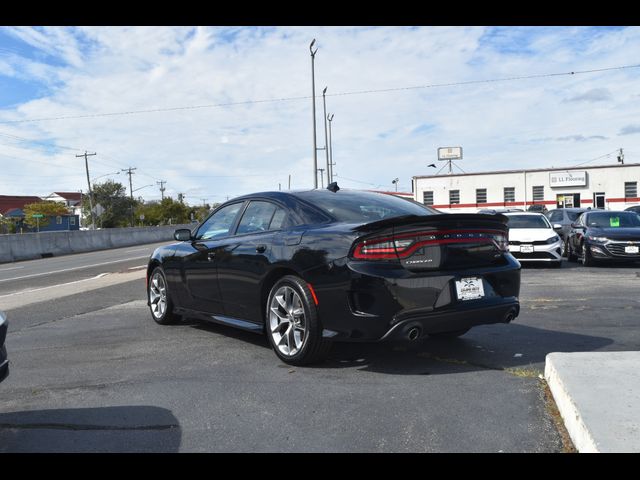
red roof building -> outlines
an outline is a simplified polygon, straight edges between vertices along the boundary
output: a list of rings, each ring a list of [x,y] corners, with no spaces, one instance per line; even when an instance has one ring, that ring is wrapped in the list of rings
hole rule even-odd
[[[8,196],[0,195],[0,214],[4,215],[10,211],[16,209],[24,209],[24,206],[28,204],[40,202],[43,200],[39,197],[35,196]]]

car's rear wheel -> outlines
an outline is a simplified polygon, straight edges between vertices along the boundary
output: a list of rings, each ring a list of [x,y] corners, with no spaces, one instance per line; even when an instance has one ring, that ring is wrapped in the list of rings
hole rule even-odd
[[[152,318],[159,324],[166,325],[176,323],[180,318],[173,313],[173,304],[169,295],[166,278],[162,267],[156,267],[152,272],[148,284],[148,296]]]
[[[304,280],[296,276],[288,275],[279,280],[271,289],[266,306],[266,332],[272,347],[279,358],[286,363],[294,365],[303,365],[323,361],[328,354],[332,343],[322,336],[322,328],[314,298],[309,287]]]

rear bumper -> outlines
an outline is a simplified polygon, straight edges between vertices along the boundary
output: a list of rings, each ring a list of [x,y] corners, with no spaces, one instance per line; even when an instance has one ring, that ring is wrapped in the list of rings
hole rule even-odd
[[[407,315],[408,318],[400,319],[380,340],[404,340],[409,339],[409,332],[417,328],[417,338],[436,333],[449,332],[468,329],[478,325],[498,323],[509,323],[518,316],[520,308],[519,302],[514,298],[500,300],[494,305],[486,305],[486,301],[479,304],[459,306],[454,310],[435,313],[431,312],[422,316],[418,314]]]
[[[343,282],[330,289],[324,289],[319,284],[313,285],[319,298],[319,311],[324,329],[323,335],[337,341],[370,342],[402,338],[412,327],[418,327],[421,335],[466,329],[477,325],[509,322],[519,314],[520,263],[507,253],[505,265],[459,271],[434,271],[427,274],[418,275],[390,266],[360,263],[347,266]],[[482,298],[470,300],[457,299],[456,281],[470,277],[482,278],[484,294]]]

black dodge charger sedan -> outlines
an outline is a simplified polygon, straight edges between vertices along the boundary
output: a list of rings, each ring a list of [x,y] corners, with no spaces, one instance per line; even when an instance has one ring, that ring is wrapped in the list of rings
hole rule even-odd
[[[631,211],[610,211],[594,210],[583,213],[571,227],[567,240],[567,257],[569,261],[579,261],[586,266],[594,265],[603,260],[628,263],[640,261],[640,216]]]
[[[148,302],[153,319],[160,324],[174,323],[182,316],[220,323],[267,335],[276,355],[286,363],[301,365],[323,360],[333,341],[415,340],[426,335],[459,336],[475,325],[512,321],[519,314],[520,263],[508,253],[507,217],[502,215],[444,214],[412,201],[386,194],[345,190],[333,189],[259,193],[238,197],[221,205],[193,230],[176,230],[175,237],[178,243],[158,248],[150,258],[147,271]]]

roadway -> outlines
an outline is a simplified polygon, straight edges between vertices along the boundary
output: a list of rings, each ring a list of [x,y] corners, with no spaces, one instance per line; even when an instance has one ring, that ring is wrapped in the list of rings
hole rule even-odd
[[[127,271],[133,268],[146,265],[147,260],[155,248],[172,242],[157,243],[120,248],[70,255],[17,262],[0,264],[0,310],[2,306],[2,296],[18,292],[88,279],[103,274]]]
[[[56,451],[263,452],[568,452],[573,449],[541,378],[547,353],[640,350],[640,300],[637,295],[640,267],[585,267],[565,263],[562,269],[523,268],[520,315],[513,324],[478,326],[460,339],[449,341],[430,339],[410,347],[400,344],[336,344],[326,363],[307,368],[290,367],[277,360],[264,337],[224,327],[186,320],[178,325],[162,327],[154,323],[147,308],[141,269],[119,274],[118,268],[143,264],[145,260],[134,258],[112,266],[113,272],[96,280],[98,288],[74,293],[69,286],[53,286],[60,293],[43,299],[29,299],[8,309],[10,327],[7,343],[12,373],[0,386],[0,452]],[[128,252],[133,257],[143,252]]]

